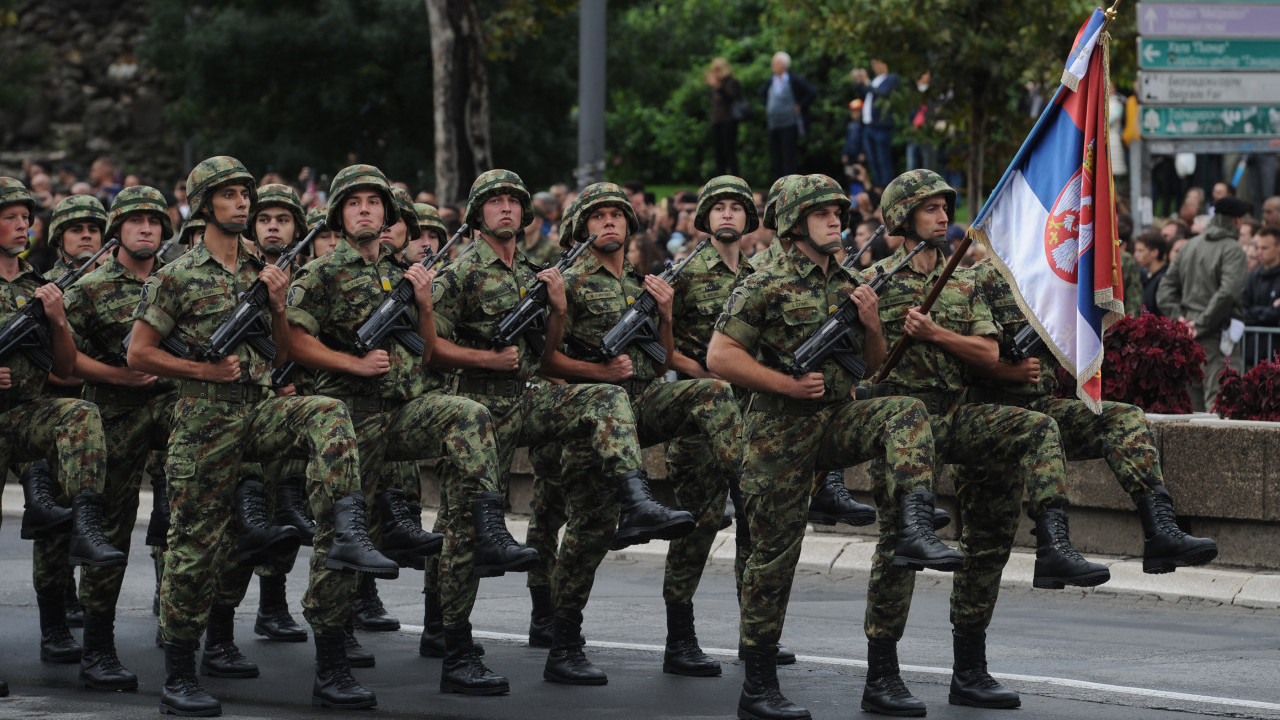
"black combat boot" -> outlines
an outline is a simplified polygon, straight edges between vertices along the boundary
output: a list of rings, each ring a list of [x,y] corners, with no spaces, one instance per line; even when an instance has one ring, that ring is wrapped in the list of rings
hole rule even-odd
[[[529,630],[529,647],[551,648],[554,641],[554,610],[551,586],[530,586],[529,590],[532,603]]]
[[[883,715],[921,717],[926,715],[927,710],[924,703],[912,695],[901,678],[896,649],[896,641],[868,641],[868,671],[861,706],[862,710]]]
[[[301,544],[307,546],[313,546],[316,524],[307,514],[307,504],[305,492],[305,476],[285,476],[278,479],[275,521],[277,525],[293,527],[299,532]]]
[[[1110,578],[1108,567],[1087,561],[1071,545],[1067,517],[1063,510],[1055,508],[1047,510],[1036,518],[1037,555],[1034,572],[1033,588],[1062,589],[1066,585],[1090,587],[1107,582]]]
[[[422,528],[420,512],[415,514],[406,499],[405,493],[399,489],[389,489],[382,493],[379,500],[383,521],[383,530],[381,548],[384,555],[395,561],[402,567],[425,570],[425,557],[439,552],[444,538],[442,533],[428,532]]]
[[[807,522],[830,526],[840,521],[853,526],[864,526],[876,521],[876,508],[858,502],[852,497],[845,483],[842,470],[832,470],[821,474],[817,491],[810,499]]]
[[[949,703],[989,709],[1007,709],[1020,707],[1020,698],[1018,693],[1005,688],[988,673],[985,655],[985,632],[980,632],[975,635],[965,635],[953,630],[954,656],[953,675],[950,686]]]
[[[551,682],[575,685],[607,685],[607,675],[588,660],[583,651],[584,639],[581,633],[581,613],[574,613],[575,617],[568,618],[558,614],[555,617],[554,641],[544,668],[544,679]]]
[[[73,516],[72,509],[60,506],[56,500],[61,491],[46,460],[35,461],[22,475],[20,479],[25,501],[20,533],[22,539],[44,538],[67,530],[71,527]]]
[[[779,666],[796,664],[797,659],[794,651],[780,644],[776,644],[775,665]],[[745,647],[740,645],[738,651],[738,659],[745,662]]]
[[[86,612],[84,632],[84,647],[80,665],[79,678],[83,686],[93,689],[115,691],[138,690],[138,681],[136,675],[124,667],[118,659],[114,638],[114,612],[105,614]]]
[[[271,577],[259,576],[260,602],[254,627],[254,633],[272,641],[293,642],[306,642],[308,633],[290,615],[286,594],[286,575]]]
[[[526,572],[538,565],[539,559],[537,551],[520,544],[512,537],[505,524],[503,497],[493,492],[484,492],[475,496],[472,503],[474,538],[472,545],[474,559],[472,573],[474,578],[499,577],[508,572]]]
[[[472,638],[471,626],[468,622],[464,627],[455,629],[445,628],[443,632],[446,645],[446,653],[442,666],[440,689],[443,693],[453,692],[468,695],[495,695],[508,693],[510,689],[508,679],[492,672],[483,662],[483,652],[478,649]]]
[[[300,544],[301,537],[296,528],[271,524],[267,511],[267,501],[264,484],[256,480],[246,480],[241,482],[236,491],[236,513],[238,521],[239,546],[235,560],[239,563],[247,563],[267,553],[287,553],[297,549]]]
[[[394,631],[400,629],[400,622],[397,618],[389,614],[379,596],[374,578],[367,574],[359,574],[357,586],[357,593],[352,612],[354,626],[359,629],[370,631]]]
[[[897,542],[892,565],[913,570],[929,569],[952,572],[961,569],[964,557],[962,553],[949,547],[938,538],[934,531],[934,495],[920,487],[901,499],[901,515]]]
[[[107,503],[104,495],[91,491],[83,491],[73,499],[74,515],[70,549],[70,561],[72,565],[84,564],[103,567],[126,565],[127,555],[110,544],[105,536],[103,528],[103,517]]]
[[[9,694],[9,687],[6,681],[0,678],[0,698],[7,697]]]
[[[67,625],[73,628],[84,628],[84,609],[79,600],[76,579],[73,569],[68,568],[66,576],[65,613]]]
[[[1178,567],[1200,566],[1211,562],[1218,554],[1217,544],[1211,539],[1195,537],[1184,532],[1178,525],[1170,494],[1164,486],[1156,486],[1153,493],[1143,496],[1137,502],[1144,533],[1144,548],[1143,569],[1145,573],[1160,574],[1171,572]]]
[[[344,650],[350,666],[361,668],[375,667],[376,659],[373,653],[361,645],[355,635],[352,622],[350,616],[342,629]]]
[[[436,591],[426,590],[424,594],[424,628],[420,638],[419,654],[424,657],[444,657],[446,653],[446,646],[444,632],[443,617],[439,602],[439,596]]]
[[[208,618],[204,650],[201,661],[201,673],[209,676],[231,678],[254,678],[259,676],[259,667],[247,659],[234,642],[234,620],[235,608],[215,604],[211,607]]]
[[[692,533],[696,523],[690,512],[668,509],[653,499],[648,485],[647,474],[642,470],[633,470],[617,478],[617,493],[621,506],[618,524],[610,549],[616,551],[635,544],[643,544],[655,539],[676,539]]]
[[[161,692],[160,713],[190,717],[195,716],[217,716],[221,714],[221,703],[204,690],[197,677],[195,667],[195,653],[198,647],[197,643],[182,643],[164,642],[166,678]]]
[[[344,633],[340,629],[314,632],[316,647],[316,676],[313,686],[312,704],[316,706],[349,709],[371,708],[377,705],[375,694],[361,686],[353,677],[345,648]]]
[[[776,671],[776,645],[762,648],[740,648],[740,654],[743,659],[745,678],[737,712],[738,720],[809,720],[812,716],[807,710],[795,705],[781,693]]]
[[[369,573],[377,577],[396,578],[399,573],[399,564],[380,553],[368,535],[367,526],[367,508],[362,495],[357,491],[352,491],[334,504],[334,532],[332,545],[326,558],[325,567],[331,569],[348,569]]]
[[[60,596],[45,596],[37,595],[41,635],[40,648],[40,658],[44,661],[56,663],[78,663],[82,657],[82,648],[72,634],[66,620],[64,598]]]
[[[664,652],[663,673],[687,676],[704,677],[720,676],[721,672],[720,663],[705,654],[700,647],[696,636],[692,603],[668,603],[666,607],[668,628]]]
[[[170,526],[171,512],[167,489],[167,480],[165,476],[151,477],[153,500],[151,512],[145,537],[145,544],[150,547],[167,548],[167,534]]]
[[[952,518],[950,514],[944,509],[935,505],[933,512],[933,528],[935,532],[943,529],[950,525]]]

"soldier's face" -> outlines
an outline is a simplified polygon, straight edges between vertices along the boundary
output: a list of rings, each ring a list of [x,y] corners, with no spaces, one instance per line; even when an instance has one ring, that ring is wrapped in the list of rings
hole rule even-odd
[[[386,228],[381,235],[380,242],[394,251],[398,251],[405,247],[405,243],[408,235],[406,222],[398,219],[396,223]]]
[[[30,227],[30,214],[28,208],[23,205],[10,205],[0,209],[0,242],[6,250],[25,246],[28,240],[28,231]]]
[[[330,252],[335,248],[340,239],[339,233],[332,231],[326,231],[316,235],[312,245],[316,258],[322,256]]]
[[[137,212],[126,217],[121,225],[120,240],[122,245],[133,252],[148,251],[154,252],[158,250],[162,233],[162,225],[158,215],[148,212]]]
[[[945,199],[941,197],[933,197],[927,199],[914,209],[912,216],[915,230],[919,238],[928,242],[945,236],[949,223]]]
[[[404,259],[408,262],[415,263],[419,262],[425,257],[429,247],[428,240],[434,234],[426,231],[418,240],[410,240],[407,245],[404,255]]]
[[[626,216],[622,209],[614,206],[606,206],[594,210],[586,220],[587,236],[594,234],[599,236],[594,244],[593,249],[597,248],[603,252],[609,253],[618,251],[626,240],[627,232],[627,225]]]
[[[842,248],[841,241],[841,217],[840,206],[835,203],[827,203],[812,210],[807,214],[805,219],[808,236],[819,250],[828,254],[834,254]]]
[[[343,224],[348,233],[362,242],[379,237],[385,218],[385,209],[381,195],[373,190],[360,189],[353,192],[348,196],[343,204],[342,211]]]
[[[285,208],[275,207],[269,207],[258,212],[255,224],[255,231],[257,239],[263,246],[283,248],[293,241],[295,233],[295,221],[292,213]]]
[[[431,253],[437,253],[445,242],[444,236],[437,230],[424,230],[422,237],[422,241],[424,244],[424,248],[429,248]]]
[[[714,205],[709,216],[712,234],[721,229],[730,229],[740,233],[745,231],[747,219],[746,212],[741,203],[731,200],[721,200]]]
[[[100,248],[102,243],[102,232],[96,223],[80,222],[71,225],[64,230],[62,242],[65,253],[72,257],[90,256]],[[126,226],[131,218],[126,218]]]
[[[220,188],[209,197],[209,210],[217,221],[225,225],[247,224],[249,217],[249,210],[251,203],[251,197],[249,189],[242,185],[230,185]]]
[[[522,207],[520,201],[512,195],[497,195],[486,200],[482,207],[482,211],[486,228],[494,235],[503,239],[511,238],[519,228],[522,217]]]

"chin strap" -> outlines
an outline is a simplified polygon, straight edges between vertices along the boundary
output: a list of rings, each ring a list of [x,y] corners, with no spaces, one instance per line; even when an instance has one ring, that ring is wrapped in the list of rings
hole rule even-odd
[[[713,238],[720,242],[729,244],[739,242],[744,234],[732,228],[722,228],[714,233]]]

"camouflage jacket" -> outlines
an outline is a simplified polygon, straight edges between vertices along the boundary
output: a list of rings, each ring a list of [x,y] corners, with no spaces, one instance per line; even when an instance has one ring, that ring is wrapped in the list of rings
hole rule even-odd
[[[331,348],[342,352],[353,353],[357,331],[403,277],[405,271],[392,260],[392,253],[383,246],[376,262],[368,262],[351,243],[344,240],[332,251],[299,270],[289,289],[287,314],[290,324],[299,326]],[[317,374],[315,393],[342,398],[356,396],[408,401],[425,390],[422,358],[411,353],[401,344],[391,339],[382,347],[389,353],[391,368],[387,373],[367,378],[348,373],[322,371]],[[410,310],[416,328],[416,305],[410,302]]]
[[[690,262],[672,284],[675,293],[673,303],[673,328],[675,348],[683,354],[696,360],[705,367],[707,347],[719,316],[734,286],[754,271],[754,262],[740,255],[738,272],[732,271],[722,259],[714,246],[708,245]]]
[[[1000,355],[1002,362],[1010,359],[1014,336],[1029,324],[1018,304],[1009,284],[990,259],[986,258],[976,263],[972,268],[980,291],[989,308],[999,331]],[[972,385],[1017,395],[1038,396],[1051,393],[1056,387],[1055,371],[1059,364],[1051,352],[1043,346],[1035,355],[1041,362],[1041,381],[1037,383],[1004,381],[989,377],[974,375],[970,380]]]
[[[775,262],[780,258],[789,254],[787,250],[783,248],[780,240],[775,236],[768,247],[755,253],[751,259],[753,266],[757,269],[761,269]]]
[[[242,294],[257,280],[262,265],[237,243],[236,271],[230,271],[211,255],[205,244],[201,243],[172,263],[163,267],[148,279],[144,285],[134,316],[155,328],[162,338],[176,333],[184,340],[203,347],[234,308]],[[234,349],[241,366],[241,382],[269,387],[272,359],[262,355],[245,341]],[[270,313],[266,313],[267,324],[271,322]]]
[[[531,247],[525,247],[520,243],[522,249],[528,260],[539,267],[550,267],[556,263],[561,251],[557,244],[551,241],[545,234],[540,236],[540,240]]]
[[[562,351],[571,358],[597,360],[583,352],[586,348],[598,348],[604,335],[615,326],[629,305],[645,290],[643,278],[628,261],[624,259],[622,277],[615,276],[589,249],[565,275],[565,287],[568,304]],[[639,381],[652,380],[659,377],[661,367],[634,345],[626,350],[633,363],[633,380]]]
[[[18,262],[19,272],[11,281],[0,277],[0,326],[4,325],[19,310],[29,302],[39,302],[34,297],[35,290],[48,283],[30,264],[20,258]],[[0,362],[0,366],[9,367],[11,374],[11,389],[0,392],[0,400],[29,401],[41,395],[48,374],[30,361],[20,350]]]
[[[536,274],[542,269],[526,257],[517,243],[512,266],[506,265],[484,238],[476,238],[469,249],[439,271],[433,285],[434,320],[438,335],[464,347],[487,349],[501,321],[518,303],[537,281]],[[504,373],[478,368],[467,368],[462,371],[467,376],[530,379],[537,373],[541,359],[531,351],[523,336],[516,341],[521,364],[515,373]]]
[[[782,371],[792,361],[794,352],[812,335],[853,291],[858,283],[856,274],[831,260],[827,275],[804,253],[794,252],[782,257],[775,263],[758,269],[734,288],[714,329],[730,337],[772,369]],[[819,368],[826,381],[826,391],[821,401],[832,402],[847,400],[855,383],[854,378],[833,359],[829,357]],[[864,331],[859,327],[854,333],[859,347],[864,345]]]
[[[909,342],[900,362],[885,380],[908,388],[913,392],[961,392],[964,388],[967,375],[965,362],[933,343]],[[961,335],[995,337],[997,329],[986,301],[977,290],[973,270],[958,267],[945,286],[931,310],[933,321],[941,327]],[[885,283],[878,292],[880,317],[887,344],[891,349],[902,336],[906,315],[911,308],[920,306],[940,276],[946,264],[946,258],[937,251],[937,264],[929,275],[920,274],[910,263]],[[903,260],[907,251],[904,243],[892,256],[874,264],[863,273],[864,279],[871,280],[879,267],[887,272]]]

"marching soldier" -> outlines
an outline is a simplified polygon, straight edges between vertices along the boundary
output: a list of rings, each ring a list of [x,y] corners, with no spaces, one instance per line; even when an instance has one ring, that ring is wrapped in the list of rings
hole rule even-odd
[[[273,362],[283,364],[291,348],[285,311],[286,276],[275,266],[260,268],[241,244],[256,194],[254,179],[239,161],[222,155],[198,163],[187,180],[192,215],[206,219],[204,242],[146,281],[137,310],[128,355],[129,366],[143,372],[179,380],[166,472],[170,488],[171,520],[161,591],[161,626],[167,671],[159,705],[164,714],[217,715],[222,705],[202,688],[196,676],[194,654],[207,623],[213,596],[213,569],[224,566],[237,538],[231,526],[243,459],[258,460],[296,452],[308,458],[308,494],[317,522],[310,586],[303,600],[304,613],[316,636],[317,656],[313,703],[368,708],[377,700],[351,677],[344,652],[342,627],[356,579],[344,568],[395,576],[399,567],[374,549],[365,530],[366,505],[360,491],[356,439],[347,410],[339,401],[320,397],[272,397],[269,376],[273,359],[249,342],[240,343],[226,358],[209,362],[173,356],[160,347],[161,340],[174,335],[197,347],[204,346],[236,305],[238,296],[260,279],[269,293],[265,319],[277,348]]]

